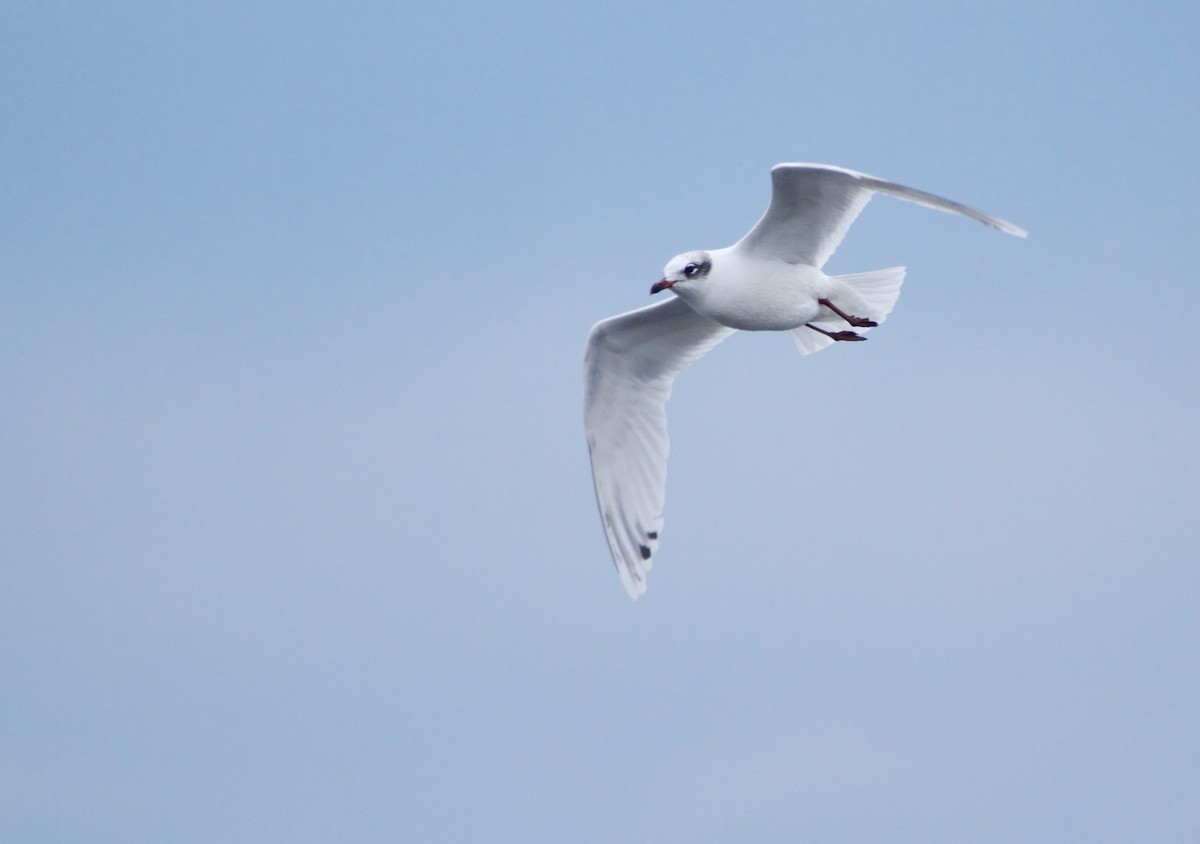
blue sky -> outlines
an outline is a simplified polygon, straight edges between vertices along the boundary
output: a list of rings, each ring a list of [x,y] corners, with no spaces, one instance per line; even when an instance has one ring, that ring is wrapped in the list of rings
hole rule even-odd
[[[1197,483],[1200,79],[1195,4],[624,4],[165,4],[40,2],[7,5],[0,56],[0,391],[0,834],[12,841],[938,841],[1197,840],[1200,769]],[[672,453],[664,537],[644,600],[625,598],[596,517],[580,416],[582,343],[595,320],[648,303],[647,288],[674,253],[734,243],[766,207],[769,166],[791,159],[849,166],[975,205],[1030,229],[1027,242],[882,196],[871,203],[828,267],[842,273],[906,264],[909,276],[896,312],[868,341],[801,359],[786,336],[737,335],[680,377],[670,408]]]

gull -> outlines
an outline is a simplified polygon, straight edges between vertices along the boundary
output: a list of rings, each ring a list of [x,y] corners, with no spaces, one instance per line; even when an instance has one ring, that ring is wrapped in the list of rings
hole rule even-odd
[[[832,344],[866,340],[862,333],[882,323],[894,307],[906,272],[903,267],[839,276],[826,275],[821,269],[874,193],[883,193],[927,207],[962,215],[1009,234],[1024,238],[1027,232],[1011,223],[950,200],[855,171],[822,164],[783,163],[771,168],[772,196],[765,214],[738,243],[722,249],[689,251],[672,258],[649,293],[670,290],[673,298],[597,322],[588,336],[584,364],[584,420],[597,502],[608,545],[625,589],[634,601],[643,594],[663,524],[668,443],[665,407],[676,375],[734,331],[790,331],[800,354],[809,354]]]

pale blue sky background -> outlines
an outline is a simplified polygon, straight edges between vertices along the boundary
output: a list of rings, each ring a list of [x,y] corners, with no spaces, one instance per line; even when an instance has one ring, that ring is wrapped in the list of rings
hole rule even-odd
[[[1197,526],[1200,118],[1196,3],[639,3],[274,4],[6,3],[0,21],[0,839],[25,842],[630,841],[1024,842],[1200,840],[1200,538]],[[624,597],[595,513],[580,414],[582,343],[596,319],[648,303],[647,288],[675,252],[732,244],[766,207],[770,165],[788,160],[836,163],[946,195],[1027,226],[1028,241],[884,197],[873,201],[829,266],[840,273],[907,264],[905,296],[872,340],[801,359],[786,336],[738,335],[682,376],[671,404],[673,449],[664,540],[644,601]]]

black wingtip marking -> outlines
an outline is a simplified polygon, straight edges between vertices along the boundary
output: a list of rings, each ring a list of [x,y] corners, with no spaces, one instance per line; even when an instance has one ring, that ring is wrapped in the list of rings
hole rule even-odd
[[[658,532],[652,531],[647,533],[649,540],[658,540]]]
[[[648,546],[644,545],[640,545],[639,548],[640,553],[643,560],[648,560],[651,556],[651,550]]]

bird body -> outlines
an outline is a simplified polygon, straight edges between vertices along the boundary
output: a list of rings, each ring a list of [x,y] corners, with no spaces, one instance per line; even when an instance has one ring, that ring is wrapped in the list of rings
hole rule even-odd
[[[701,283],[673,285],[671,289],[696,311],[728,327],[741,330],[790,330],[815,319],[820,309],[818,299],[829,295],[835,284],[822,271],[810,265],[790,263],[770,256],[743,253],[734,246],[708,253],[713,267]],[[672,275],[668,268],[663,277],[669,279]]]
[[[838,341],[864,341],[862,333],[886,320],[896,301],[906,273],[902,267],[831,277],[821,269],[875,191],[934,208],[967,216],[999,230],[1024,238],[1025,232],[1012,224],[942,197],[841,168],[815,164],[780,164],[772,169],[772,198],[766,213],[744,238],[729,248],[685,252],[669,261],[650,293],[671,290],[673,299],[598,322],[589,334],[584,363],[584,418],[598,506],[609,547],[626,590],[634,600],[643,593],[663,522],[668,443],[665,410],[676,374],[735,330],[790,331],[801,354],[808,354]]]

